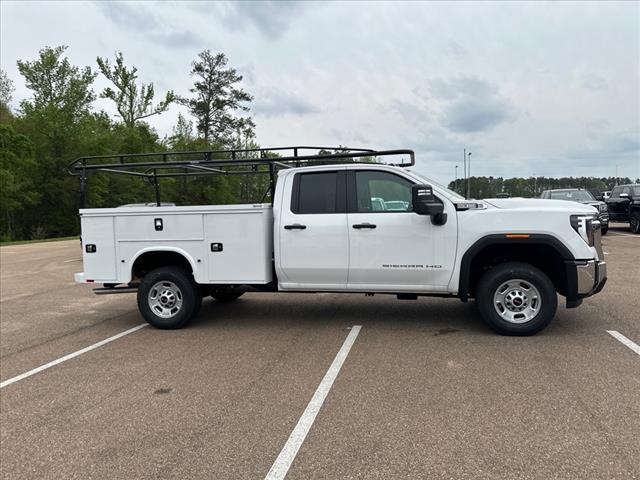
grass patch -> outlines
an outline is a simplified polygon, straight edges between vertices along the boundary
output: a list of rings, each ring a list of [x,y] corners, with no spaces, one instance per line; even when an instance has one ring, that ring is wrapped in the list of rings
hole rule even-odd
[[[48,239],[30,240],[14,241],[4,242],[0,242],[0,246],[4,246],[19,245],[25,244],[40,243],[60,241],[68,240],[79,239],[79,236],[69,236],[71,237],[52,238]]]

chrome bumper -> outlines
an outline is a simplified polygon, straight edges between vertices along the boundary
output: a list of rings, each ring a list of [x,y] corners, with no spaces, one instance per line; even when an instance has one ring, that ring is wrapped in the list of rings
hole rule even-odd
[[[574,308],[580,305],[583,299],[598,293],[604,288],[607,280],[607,269],[606,262],[594,260],[573,260],[566,261],[567,273],[567,282],[565,295],[567,308]]]
[[[602,261],[590,260],[582,264],[576,264],[577,284],[577,294],[580,296],[590,296],[600,291],[604,286],[607,276],[607,269],[606,262]]]

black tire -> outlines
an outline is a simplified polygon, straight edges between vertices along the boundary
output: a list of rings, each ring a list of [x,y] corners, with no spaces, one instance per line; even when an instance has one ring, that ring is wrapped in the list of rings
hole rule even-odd
[[[606,235],[608,231],[608,226],[606,227],[601,228],[601,233],[602,235]]]
[[[547,275],[536,267],[525,263],[515,262],[509,262],[497,266],[487,271],[481,278],[478,284],[476,295],[476,301],[483,320],[496,332],[503,335],[533,335],[546,327],[554,317],[557,309],[557,295],[554,285]],[[531,306],[533,318],[526,320],[526,313],[515,313],[504,305],[496,306],[495,295],[500,295],[498,288],[508,296],[512,293],[516,296],[520,295],[520,301],[514,296],[512,301],[505,298],[505,304],[509,304],[517,309]],[[507,320],[497,312],[500,307],[508,314],[522,316],[514,321]],[[503,288],[506,282],[519,279],[523,280],[521,290],[519,286]],[[528,291],[525,286],[532,287],[539,292],[535,297],[530,287]],[[537,303],[538,308],[536,313],[534,308]],[[526,312],[529,312],[529,308],[525,308]],[[514,323],[519,320],[523,323]],[[516,301],[521,302],[516,305]]]
[[[630,228],[632,232],[636,234],[640,234],[640,212],[636,211],[634,212],[630,212]]]
[[[225,288],[223,289],[218,289],[211,292],[211,297],[215,299],[218,302],[224,303],[234,301],[245,293],[244,291],[238,288]]]
[[[176,329],[184,327],[198,313],[202,300],[202,296],[199,288],[193,280],[191,274],[178,267],[162,267],[148,273],[142,280],[138,288],[137,299],[139,311],[148,323],[159,329]],[[153,289],[155,298],[149,296]],[[158,312],[164,312],[167,316],[163,316]],[[165,304],[161,305],[163,300],[167,300]]]

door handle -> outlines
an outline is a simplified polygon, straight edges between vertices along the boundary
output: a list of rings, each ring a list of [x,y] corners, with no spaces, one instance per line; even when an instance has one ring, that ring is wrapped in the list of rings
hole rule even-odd
[[[376,227],[376,225],[375,224],[367,223],[363,223],[361,224],[354,224],[353,227],[355,229],[375,229]]]
[[[298,230],[303,230],[307,228],[306,225],[296,224],[292,224],[290,225],[286,225],[285,224],[284,229],[291,230],[297,229]]]

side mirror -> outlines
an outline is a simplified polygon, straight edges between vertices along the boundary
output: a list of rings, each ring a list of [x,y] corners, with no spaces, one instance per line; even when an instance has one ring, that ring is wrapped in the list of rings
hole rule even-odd
[[[618,196],[621,198],[627,199],[629,198],[629,194],[627,193],[622,193]]]
[[[446,224],[447,216],[444,212],[444,204],[434,196],[432,187],[429,185],[413,185],[412,190],[412,197],[413,211],[420,215],[429,215],[433,224],[436,225],[441,225]]]

